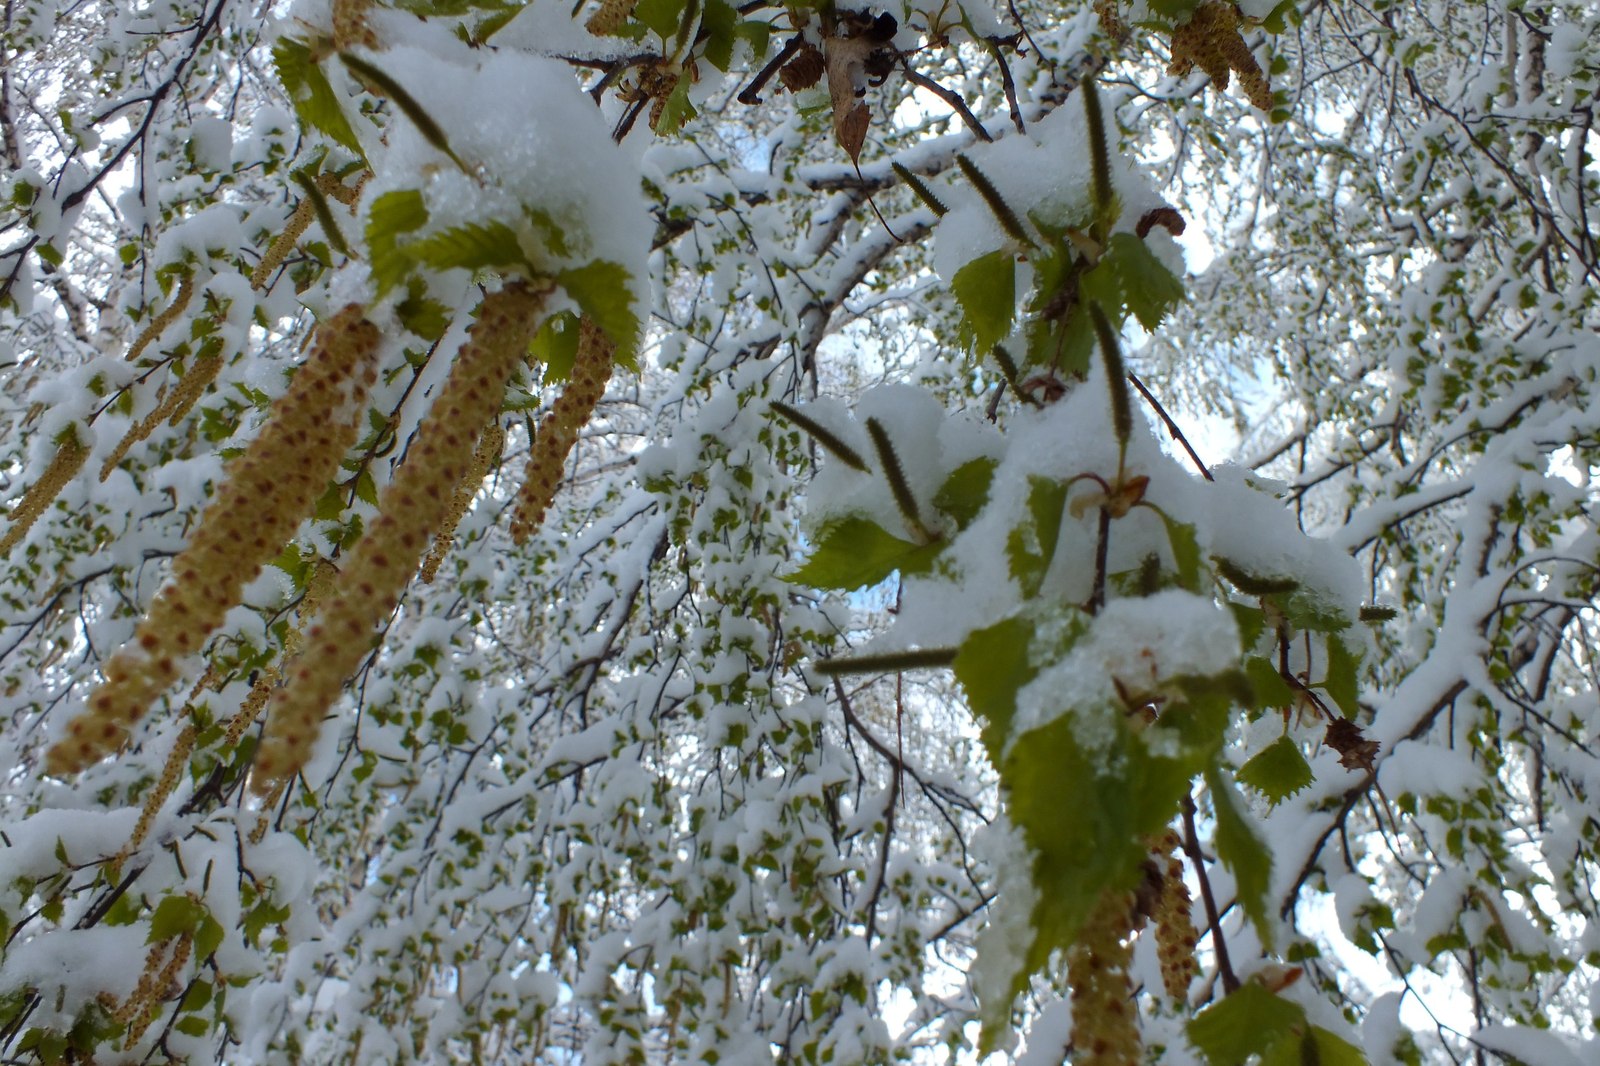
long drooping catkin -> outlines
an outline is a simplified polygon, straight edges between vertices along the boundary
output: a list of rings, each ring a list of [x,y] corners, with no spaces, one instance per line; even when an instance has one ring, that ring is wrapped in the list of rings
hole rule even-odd
[[[178,677],[178,659],[197,651],[239,599],[243,588],[277,554],[312,507],[356,437],[367,391],[376,379],[375,358],[381,337],[378,330],[353,303],[319,328],[311,355],[274,407],[259,435],[230,466],[190,543],[174,561],[171,580],[156,597],[130,644],[106,663],[105,681],[90,698],[86,710],[68,724],[67,735],[50,750],[47,764],[53,774],[78,771],[121,746],[128,729],[143,716],[152,701]]]
[[[82,467],[89,454],[89,448],[79,442],[75,430],[69,430],[58,443],[58,450],[41,477],[20,499],[9,515],[9,524],[4,536],[0,538],[0,555],[4,555],[21,542],[33,525]]]
[[[1143,1061],[1142,1048],[1127,969],[1132,950],[1126,940],[1132,920],[1133,897],[1126,893],[1108,892],[1103,895],[1068,954],[1068,976],[1072,991],[1072,1036],[1075,1053],[1072,1061],[1087,1066],[1125,1066]]]
[[[260,290],[265,287],[273,272],[282,264],[316,216],[316,207],[309,197],[301,200],[252,272],[250,282],[252,289]],[[328,173],[318,174],[315,180],[316,187],[324,194],[347,205],[354,205],[361,188],[370,172],[364,172],[354,185],[345,186],[336,175]]]
[[[500,410],[507,382],[521,362],[538,327],[547,290],[521,282],[486,297],[442,389],[419,428],[394,479],[379,498],[379,514],[343,563],[324,606],[306,637],[306,649],[285,670],[286,681],[269,702],[265,736],[257,754],[252,789],[266,795],[305,766],[326,713],[369,649],[376,629],[397,604],[431,538],[443,525],[456,487],[469,470],[480,431]]]
[[[106,481],[134,445],[148,438],[162,421],[174,427],[195,405],[218,375],[223,361],[220,356],[203,356],[198,360],[148,415],[133,426],[103,463],[99,477],[101,481]]]
[[[191,276],[185,275],[180,279],[178,288],[171,303],[153,319],[137,337],[131,346],[126,358],[130,362],[137,360],[147,346],[155,341],[174,320],[183,312],[193,295],[193,282]]]
[[[1199,937],[1191,916],[1191,899],[1183,878],[1183,864],[1177,853],[1180,843],[1177,832],[1169,830],[1159,842],[1154,858],[1163,866],[1159,895],[1156,901],[1154,915],[1158,954],[1165,990],[1170,998],[1184,1003],[1190,983],[1198,976],[1199,968],[1195,953]]]
[[[512,538],[519,544],[539,528],[560,484],[566,460],[578,437],[604,393],[611,372],[615,346],[602,330],[586,316],[581,322],[578,345],[569,383],[542,422],[532,443],[523,487],[519,495],[511,526]]]
[[[500,456],[505,438],[504,430],[495,419],[486,426],[480,439],[469,470],[456,487],[445,519],[423,564],[420,575],[422,582],[431,584],[454,543],[456,529],[468,510],[489,469]]]

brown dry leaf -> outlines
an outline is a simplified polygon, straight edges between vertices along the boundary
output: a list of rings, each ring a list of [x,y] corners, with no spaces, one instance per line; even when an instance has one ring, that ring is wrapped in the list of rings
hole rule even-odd
[[[858,164],[870,120],[870,111],[856,85],[865,83],[864,65],[867,58],[878,46],[863,36],[853,37],[824,37],[824,55],[836,138],[853,162]]]

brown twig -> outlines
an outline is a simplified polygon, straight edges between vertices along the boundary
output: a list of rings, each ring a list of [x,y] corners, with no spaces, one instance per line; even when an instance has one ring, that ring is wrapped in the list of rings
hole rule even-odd
[[[1200,888],[1220,975],[1225,993],[1231,993],[1239,988],[1240,983],[1232,968],[1213,891],[1205,867],[1205,859],[1200,847],[1195,818],[1196,809],[1192,796],[1184,796],[1183,813],[1185,836],[1185,848],[1195,871]]]
[[[1177,424],[1135,373],[1128,371],[1127,376],[1129,381],[1152,408],[1163,422],[1172,438],[1181,445],[1204,478],[1209,481],[1215,480],[1208,468],[1188,441]]]

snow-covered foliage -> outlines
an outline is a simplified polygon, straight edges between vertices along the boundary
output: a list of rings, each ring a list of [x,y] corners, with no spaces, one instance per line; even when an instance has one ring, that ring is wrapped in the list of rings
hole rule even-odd
[[[826,4],[700,0],[300,0],[287,4],[15,0],[0,33],[0,479],[0,1054],[8,1061],[752,1063],[1581,1063],[1600,1056],[1600,751],[1594,644],[1600,565],[1592,470],[1600,440],[1600,248],[1590,223],[1600,16],[1588,2],[1133,0]]]

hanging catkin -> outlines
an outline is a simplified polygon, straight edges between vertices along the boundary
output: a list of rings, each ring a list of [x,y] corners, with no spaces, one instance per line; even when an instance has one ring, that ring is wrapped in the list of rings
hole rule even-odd
[[[57,452],[38,481],[23,495],[9,515],[9,523],[4,536],[0,538],[0,555],[4,555],[21,542],[31,527],[79,471],[88,457],[89,449],[77,440],[76,430],[69,430],[59,443]]]
[[[180,279],[178,288],[171,303],[153,319],[137,337],[131,346],[126,358],[128,362],[136,361],[145,349],[158,338],[172,322],[176,320],[186,307],[193,295],[193,282],[191,276],[185,275]]]
[[[1106,892],[1092,912],[1068,955],[1068,976],[1072,991],[1072,1015],[1073,1063],[1083,1066],[1128,1066],[1144,1061],[1127,967],[1132,954],[1127,939],[1132,920],[1133,899],[1130,893]]]
[[[356,437],[367,391],[376,380],[375,358],[381,337],[378,330],[353,303],[319,328],[311,355],[276,404],[258,436],[229,467],[189,544],[174,560],[171,579],[156,597],[130,643],[105,665],[105,682],[91,695],[86,710],[68,724],[67,735],[50,750],[47,764],[52,773],[75,772],[120,748],[129,728],[141,718],[153,700],[178,678],[178,660],[197,651],[239,599],[243,588],[277,554],[312,507]]]
[[[99,477],[101,481],[107,480],[134,445],[146,439],[164,421],[170,426],[176,426],[198,401],[219,374],[223,360],[220,356],[201,356],[148,415],[133,426],[113,450],[102,465]]]
[[[431,584],[455,541],[455,530],[469,509],[490,468],[500,456],[505,438],[503,429],[495,419],[486,426],[480,439],[469,470],[456,487],[443,523],[423,564],[420,575],[422,582]]]
[[[506,384],[522,361],[538,326],[547,291],[522,282],[486,297],[442,389],[420,426],[392,482],[380,495],[379,515],[342,563],[326,602],[306,637],[305,650],[285,669],[285,682],[269,702],[265,736],[257,753],[252,788],[259,795],[269,794],[301,770],[309,756],[329,707],[370,649],[375,630],[394,609],[431,538],[443,526],[457,485],[469,471],[480,431],[501,408]]]
[[[604,393],[611,372],[615,346],[598,325],[586,316],[582,319],[574,363],[568,385],[541,423],[531,446],[524,484],[518,498],[511,526],[513,540],[520,544],[539,528],[560,484],[566,460],[578,437]]]

